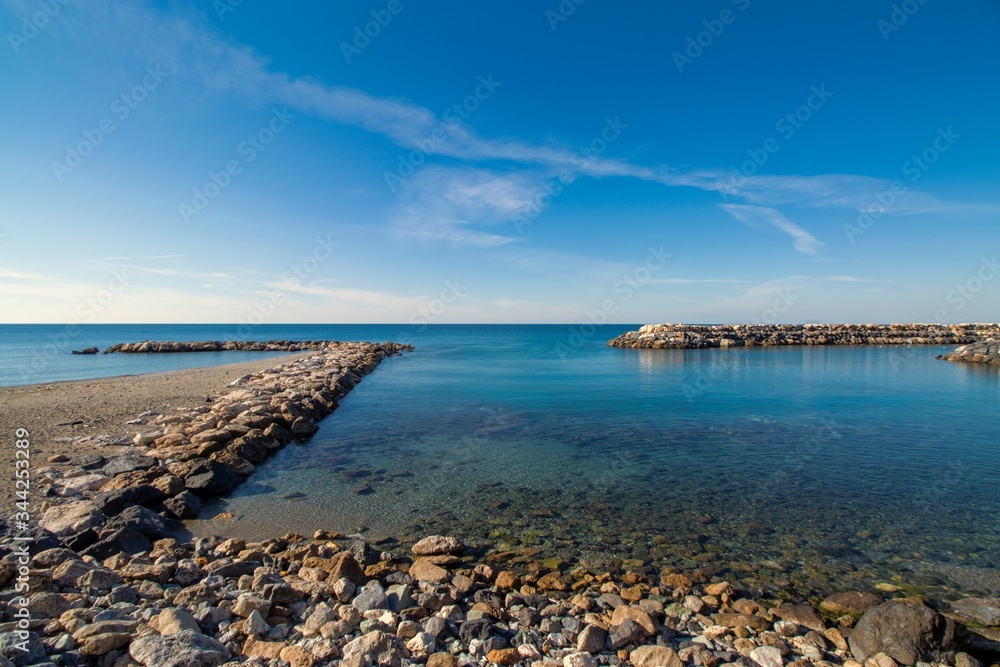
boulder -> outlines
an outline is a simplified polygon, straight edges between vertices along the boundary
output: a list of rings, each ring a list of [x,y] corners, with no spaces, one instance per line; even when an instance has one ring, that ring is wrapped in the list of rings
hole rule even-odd
[[[157,460],[151,457],[134,454],[124,454],[110,459],[105,465],[102,470],[105,475],[110,476],[141,470],[148,470],[157,464]]]
[[[158,628],[161,636],[173,635],[186,631],[193,631],[200,634],[201,631],[195,618],[188,612],[182,609],[176,608],[169,608],[163,610],[158,617]]]
[[[39,522],[39,526],[57,536],[67,536],[91,528],[99,526],[103,523],[106,517],[92,501],[78,501],[75,502],[52,506],[45,511]]]
[[[991,598],[966,598],[955,602],[952,606],[956,614],[967,620],[980,625],[991,627],[1000,626],[1000,598],[995,597]]]
[[[196,464],[184,480],[186,488],[202,498],[224,495],[230,493],[244,480],[227,466],[217,461],[204,460]]]
[[[213,638],[191,630],[186,630],[175,634],[164,636],[149,634],[136,638],[129,647],[129,652],[133,659],[147,667],[214,667],[227,661],[231,656],[229,650],[220,642]]]
[[[634,667],[685,667],[683,663],[674,649],[662,646],[641,646],[631,652],[629,659]]]
[[[929,662],[951,662],[955,652],[955,623],[939,614],[920,599],[912,598],[890,600],[867,611],[855,626],[849,638],[850,649],[856,660],[863,662],[881,651],[903,665],[914,665],[918,660]]]
[[[149,506],[159,502],[164,498],[163,492],[152,485],[142,484],[142,485],[114,490],[101,494],[95,499],[99,508],[106,516],[115,516],[125,509],[136,505]]]
[[[824,632],[826,627],[824,622],[814,607],[808,604],[801,604],[795,605],[786,603],[777,607],[772,610],[773,615],[780,619],[794,623],[798,625],[820,633]]]
[[[837,593],[829,596],[820,603],[821,610],[837,616],[848,615],[859,617],[872,608],[882,603],[882,597],[873,593],[852,591]]]
[[[341,663],[342,667],[370,667],[374,665],[381,667],[401,667],[406,656],[406,650],[401,638],[376,630],[360,636],[353,640],[344,647]]]
[[[463,545],[456,538],[434,535],[422,539],[412,546],[411,551],[414,555],[429,556],[446,554],[459,553],[463,550]]]
[[[83,550],[80,555],[91,556],[100,561],[120,553],[133,555],[149,551],[151,545],[150,540],[143,535],[129,528],[123,528],[109,534],[96,543]]]
[[[167,512],[180,519],[196,518],[200,511],[200,498],[190,491],[185,489],[185,490],[173,497],[162,502]]]
[[[153,539],[160,539],[169,537],[173,534],[167,521],[151,510],[140,506],[134,506],[126,509],[113,518],[104,527],[109,530],[128,528]]]
[[[360,565],[350,552],[342,552],[335,555],[331,560],[330,569],[330,574],[327,580],[333,584],[342,578],[346,578],[357,586],[363,586],[367,581],[367,577]]]

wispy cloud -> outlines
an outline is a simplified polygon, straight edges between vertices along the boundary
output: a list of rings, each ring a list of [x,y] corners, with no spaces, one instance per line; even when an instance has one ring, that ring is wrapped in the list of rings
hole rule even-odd
[[[412,177],[403,188],[402,198],[393,215],[393,223],[398,233],[423,241],[438,241],[458,245],[480,247],[494,247],[518,241],[516,237],[476,229],[476,226],[493,226],[510,223],[513,215],[527,206],[538,188],[526,174],[498,174],[482,169],[429,167]]]
[[[645,282],[649,284],[745,284],[751,282],[747,280],[708,278],[664,278],[660,279],[651,279]]]
[[[816,254],[824,244],[803,228],[786,217],[774,208],[749,205],[721,204],[720,206],[736,219],[741,222],[756,229],[769,226],[782,231],[793,239],[793,245],[796,250],[805,254]]]
[[[862,283],[887,283],[894,282],[893,280],[875,279],[870,279],[852,276],[846,276],[843,275],[839,276],[827,276],[827,280],[835,282]]]
[[[797,250],[814,255],[822,243],[775,210],[775,206],[841,207],[863,212],[876,204],[875,193],[887,189],[888,180],[849,174],[794,175],[759,175],[735,180],[731,172],[715,169],[640,165],[606,156],[583,159],[574,149],[556,142],[536,143],[516,138],[482,137],[466,124],[450,123],[423,106],[401,98],[378,97],[359,90],[272,70],[267,60],[248,47],[231,42],[204,25],[197,11],[163,13],[145,6],[91,3],[77,7],[74,21],[60,24],[77,40],[97,49],[113,43],[116,49],[129,50],[142,61],[157,62],[172,69],[176,79],[199,80],[208,91],[242,96],[254,105],[285,104],[299,112],[338,123],[357,126],[381,135],[405,149],[428,148],[430,153],[471,162],[502,161],[531,168],[556,169],[595,178],[626,177],[677,187],[690,187],[736,197],[767,212],[773,225],[793,237]],[[511,202],[524,194],[511,187],[518,177],[507,174],[496,181],[463,188],[459,178],[443,191],[447,195],[464,198],[439,207],[433,200],[443,184],[428,177],[411,184],[407,202],[394,218],[409,236],[455,244],[485,247],[509,244],[514,238],[470,228],[475,221],[489,223]],[[996,204],[972,204],[948,202],[910,189],[882,213],[902,215],[946,211],[1000,211]],[[23,12],[32,6],[25,0],[4,0],[5,4]],[[727,209],[735,217],[751,215],[746,209]],[[422,200],[412,193],[423,186],[428,191]],[[445,139],[428,143],[426,139],[435,133]],[[97,37],[110,33],[114,39],[102,40]],[[472,204],[471,199],[481,197],[481,204]],[[425,216],[431,221],[413,224]]]

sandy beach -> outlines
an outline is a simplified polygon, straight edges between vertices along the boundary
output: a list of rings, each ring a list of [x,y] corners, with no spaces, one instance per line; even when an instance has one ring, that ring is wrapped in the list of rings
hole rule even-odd
[[[0,429],[6,442],[12,441],[16,428],[29,430],[33,465],[44,466],[50,457],[61,455],[70,457],[97,452],[107,456],[125,452],[129,447],[101,446],[70,442],[75,438],[91,435],[133,435],[143,426],[126,424],[146,411],[164,411],[172,408],[197,406],[224,393],[228,384],[245,375],[309,356],[314,353],[304,353],[227,365],[160,373],[0,388]],[[0,501],[5,512],[11,508],[13,487],[7,484],[0,495]],[[14,474],[14,458],[3,460],[1,474],[9,480]]]

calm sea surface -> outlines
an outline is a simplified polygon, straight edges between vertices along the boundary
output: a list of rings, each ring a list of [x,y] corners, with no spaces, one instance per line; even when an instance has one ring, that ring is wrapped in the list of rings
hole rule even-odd
[[[237,519],[192,522],[191,531],[264,536],[288,530],[305,533],[321,528],[378,537],[448,532],[475,544],[538,549],[540,555],[599,565],[630,557],[655,565],[704,570],[766,593],[811,595],[888,583],[942,600],[970,593],[1000,595],[1000,374],[997,369],[947,363],[934,358],[946,348],[791,348],[681,351],[612,349],[604,343],[630,326],[609,326],[582,332],[563,326],[474,326],[291,325],[259,327],[252,338],[391,340],[415,344],[416,351],[386,361],[354,390],[308,444],[288,446],[261,467],[231,498],[210,503],[203,516],[230,511]],[[234,326],[121,326],[84,327],[68,346],[48,358],[44,350],[65,327],[0,326],[0,385],[169,370],[260,358],[249,353],[69,356],[69,349],[147,339],[234,339]]]

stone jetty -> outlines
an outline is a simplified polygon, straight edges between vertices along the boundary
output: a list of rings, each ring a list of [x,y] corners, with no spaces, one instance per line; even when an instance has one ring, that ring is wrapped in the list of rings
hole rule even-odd
[[[639,560],[570,567],[559,559],[540,559],[536,549],[502,550],[487,544],[467,545],[448,535],[409,536],[371,541],[321,530],[310,537],[290,534],[257,542],[209,537],[187,541],[178,535],[179,519],[197,516],[201,499],[230,492],[274,451],[292,440],[308,438],[341,397],[386,358],[406,348],[397,344],[329,343],[311,356],[238,379],[229,393],[204,406],[139,416],[135,421],[149,428],[134,436],[134,452],[108,458],[93,454],[32,469],[32,493],[45,497],[37,527],[0,537],[0,667],[139,667],[315,667],[502,666],[549,667],[897,667],[901,665],[972,667],[995,664],[1000,652],[1000,598],[965,598],[941,612],[916,598],[886,599],[884,591],[844,591],[821,600],[759,599],[707,570],[682,571]]]
[[[240,351],[287,351],[291,352],[317,350],[322,350],[329,346],[334,341],[294,341],[280,340],[258,341],[190,341],[186,342],[170,341],[144,341],[133,343],[122,343],[111,346],[104,350],[101,354],[120,353],[168,353],[191,352]]]
[[[1000,364],[1000,340],[991,339],[961,346],[949,354],[938,357],[949,361],[960,362],[995,364]]]
[[[761,346],[838,345],[948,345],[973,343],[1000,336],[1000,325],[991,323],[946,325],[930,324],[835,324],[769,325],[759,324],[702,326],[701,325],[667,324],[646,324],[637,331],[626,332],[608,342],[608,346],[628,348],[675,349],[721,348]]]

